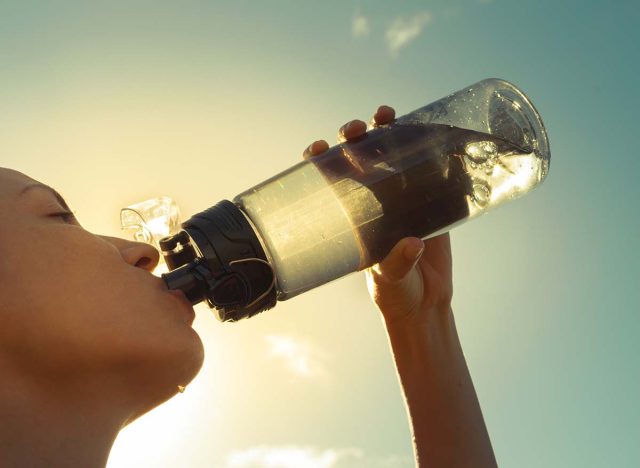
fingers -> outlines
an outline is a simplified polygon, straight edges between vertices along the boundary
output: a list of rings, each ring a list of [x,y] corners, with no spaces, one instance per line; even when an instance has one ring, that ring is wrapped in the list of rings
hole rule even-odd
[[[432,238],[425,241],[425,253],[431,265],[440,273],[447,277],[451,277],[452,271],[452,258],[450,238],[450,234],[448,232]]]
[[[367,130],[367,124],[363,121],[355,119],[340,127],[338,134],[338,143],[342,143],[351,141],[365,134]],[[395,119],[395,111],[391,106],[381,105],[374,114],[371,122],[374,127],[385,125],[391,122]],[[323,153],[329,149],[327,142],[323,140],[319,140],[314,142],[305,149],[303,153],[303,158],[306,159]]]
[[[338,134],[338,142],[341,143],[357,138],[365,134],[367,130],[367,125],[364,121],[358,120],[352,120],[340,128]]]
[[[352,120],[339,129],[338,142],[342,143],[359,137],[366,133],[367,127],[365,122],[358,120]],[[391,106],[381,105],[374,114],[371,122],[374,127],[385,125],[392,122],[395,118],[395,111]]]
[[[324,140],[317,140],[310,145],[304,150],[303,155],[303,159],[307,159],[311,157],[316,156],[323,153],[329,149],[328,143]]]
[[[408,274],[418,261],[422,255],[425,245],[421,239],[412,237],[402,239],[396,244],[388,255],[377,265],[373,269],[378,282],[394,283],[402,280]]]
[[[385,125],[391,122],[395,119],[395,111],[391,106],[381,105],[373,116],[372,122],[373,126]]]

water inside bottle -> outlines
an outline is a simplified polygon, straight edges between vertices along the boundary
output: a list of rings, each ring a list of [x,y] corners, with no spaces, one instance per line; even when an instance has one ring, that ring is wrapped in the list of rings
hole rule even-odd
[[[427,238],[437,235],[466,220],[484,213],[507,200],[516,198],[532,189],[545,177],[549,164],[531,148],[523,148],[488,134],[441,124],[413,124],[396,124],[370,132],[358,141],[337,146],[308,162],[303,162],[240,195],[235,199],[258,229],[278,276],[279,300],[286,299],[357,270],[368,267],[384,258],[399,239],[408,236]]]

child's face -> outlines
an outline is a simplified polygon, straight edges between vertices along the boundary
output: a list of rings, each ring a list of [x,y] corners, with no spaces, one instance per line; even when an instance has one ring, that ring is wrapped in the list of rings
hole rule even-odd
[[[109,379],[122,381],[158,400],[166,399],[195,376],[202,363],[203,355],[202,343],[191,326],[194,317],[192,308],[168,291],[163,281],[150,273],[157,262],[158,254],[151,246],[119,239],[95,235],[85,230],[73,219],[58,214],[67,210],[55,193],[19,172],[0,168],[0,363],[7,362],[37,378],[70,378],[99,374],[108,386]]]

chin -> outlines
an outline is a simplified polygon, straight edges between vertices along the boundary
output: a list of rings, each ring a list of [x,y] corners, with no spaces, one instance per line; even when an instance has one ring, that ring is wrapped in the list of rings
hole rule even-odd
[[[130,394],[135,401],[136,409],[127,423],[133,420],[169,399],[179,392],[178,386],[186,387],[194,379],[201,369],[204,359],[204,349],[201,339],[195,331],[189,328],[190,333],[177,339],[163,341],[159,344],[155,343],[153,351],[148,347],[144,356],[139,356],[138,362],[129,368],[127,379]]]
[[[185,386],[192,381],[201,369],[204,359],[204,349],[203,344],[199,336],[193,329],[189,328],[188,331],[189,339],[181,340],[174,349],[162,349],[166,359],[160,363],[162,368],[160,373],[166,375],[165,381],[171,386],[172,390],[176,390],[178,385]]]
[[[129,392],[134,409],[125,424],[128,424],[179,393],[179,386],[186,387],[198,374],[204,361],[204,348],[199,336],[193,331],[194,337],[188,344],[177,349],[165,348],[161,356],[157,356],[152,359],[147,358],[144,364],[131,368]]]

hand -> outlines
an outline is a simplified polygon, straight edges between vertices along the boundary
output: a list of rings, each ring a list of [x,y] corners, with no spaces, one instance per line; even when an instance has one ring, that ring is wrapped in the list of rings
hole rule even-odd
[[[367,284],[371,297],[382,313],[387,325],[393,324],[415,326],[425,324],[434,313],[446,313],[450,311],[453,290],[452,283],[452,258],[449,233],[423,241],[419,238],[411,237],[401,239],[381,262],[366,270]],[[368,129],[366,123],[359,120],[352,120],[340,128],[338,138],[340,143],[349,141],[364,135]],[[371,120],[374,127],[388,124],[395,119],[395,110],[387,106],[380,106]],[[320,155],[329,149],[328,143],[322,139],[311,144],[302,154],[305,159]]]

